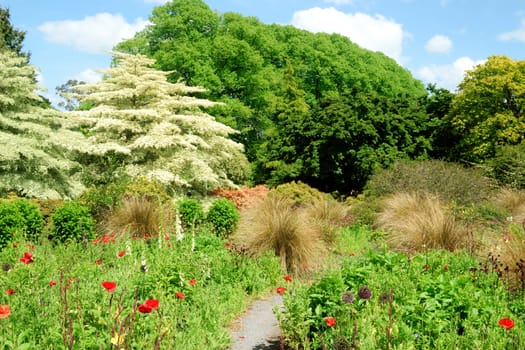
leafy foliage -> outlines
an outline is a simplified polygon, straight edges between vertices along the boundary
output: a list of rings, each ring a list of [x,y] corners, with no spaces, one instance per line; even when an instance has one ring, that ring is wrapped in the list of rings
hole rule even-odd
[[[0,51],[8,50],[13,52],[20,56],[24,56],[29,60],[29,53],[22,53],[23,43],[25,38],[26,32],[20,30],[13,27],[10,20],[10,12],[9,8],[4,8],[0,7]]]
[[[235,182],[241,182],[247,177],[248,165],[243,152],[243,146],[231,140],[229,136],[236,131],[216,121],[213,117],[203,112],[202,109],[217,104],[208,100],[187,96],[205,91],[199,87],[190,87],[180,83],[171,84],[166,80],[169,73],[156,70],[150,67],[156,62],[142,55],[132,55],[114,52],[115,62],[114,66],[102,71],[106,78],[100,82],[78,85],[72,88],[77,93],[69,96],[77,98],[80,102],[94,105],[92,109],[67,112],[89,134],[89,139],[94,145],[84,162],[98,164],[97,168],[91,170],[101,174],[113,173],[116,168],[123,167],[125,174],[133,178],[143,176],[157,180],[174,191],[193,191],[204,193],[213,188],[223,186],[235,186]]]
[[[268,187],[265,185],[256,185],[258,186],[251,187],[243,186],[237,189],[227,188],[220,188],[216,189],[210,193],[210,195],[225,198],[231,201],[235,204],[238,209],[244,209],[250,207],[254,205],[260,200],[265,198],[269,191]]]
[[[330,196],[300,181],[291,181],[293,182],[284,183],[279,185],[271,191],[275,193],[290,200],[295,206],[307,205],[317,201],[328,199]]]
[[[13,201],[0,201],[0,249],[6,247],[13,239],[17,234],[23,234],[24,228],[24,218],[16,205]]]
[[[82,134],[76,131],[66,130],[63,126],[69,126],[68,121],[56,110],[41,107],[42,98],[36,93],[39,89],[35,82],[35,68],[27,64],[27,58],[5,50],[0,50],[0,80],[2,84],[0,91],[0,196],[5,196],[9,191],[25,197],[48,198],[71,198],[81,193],[84,188],[79,178],[80,165],[72,160],[74,154],[86,148]]]
[[[132,38],[118,45],[118,49],[128,52],[139,52],[156,59],[158,67],[166,71],[174,72],[170,77],[174,82],[181,78],[188,84],[208,88],[207,96],[214,100],[223,101],[226,105],[213,107],[213,111],[225,123],[241,132],[235,138],[245,145],[249,159],[256,164],[254,175],[257,183],[269,182],[273,185],[294,180],[300,180],[328,192],[338,190],[344,193],[360,189],[373,169],[390,164],[392,159],[424,157],[429,146],[429,132],[424,128],[427,121],[423,99],[427,94],[422,84],[389,57],[362,49],[341,35],[313,34],[290,26],[266,25],[255,18],[232,13],[216,14],[202,0],[178,0],[156,8],[150,19],[153,24]]]
[[[20,213],[23,219],[23,233],[25,234],[25,238],[31,241],[38,241],[42,232],[44,224],[43,216],[40,210],[38,205],[24,198],[19,198],[12,201],[14,205]]]
[[[93,238],[95,234],[95,223],[87,207],[76,201],[68,201],[55,209],[52,215],[52,221],[53,225],[50,234],[51,241],[64,243],[69,242],[81,242]]]
[[[500,146],[496,148],[496,154],[485,162],[489,169],[489,175],[497,181],[500,186],[510,186],[517,189],[525,189],[525,142],[520,143],[522,144],[515,145]]]
[[[236,228],[238,224],[240,217],[239,212],[234,203],[229,200],[225,198],[219,198],[215,199],[209,208],[206,215],[206,219],[212,226],[217,235],[221,237],[231,234]]]
[[[177,208],[179,212],[182,222],[186,227],[192,227],[193,225],[197,225],[201,223],[206,217],[202,206],[198,200],[191,198],[183,198],[177,202]]]
[[[450,111],[447,117],[454,127],[453,132],[460,136],[460,141],[454,151],[456,159],[478,162],[494,156],[498,145],[515,145],[521,143],[525,134],[525,124],[523,120],[525,96],[525,61],[516,61],[504,56],[490,56],[487,61],[466,74],[464,80],[460,83],[458,93],[453,99]]]

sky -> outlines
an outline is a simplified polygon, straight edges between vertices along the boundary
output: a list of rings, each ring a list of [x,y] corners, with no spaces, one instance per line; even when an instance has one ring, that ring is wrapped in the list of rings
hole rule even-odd
[[[234,12],[247,16],[256,17],[264,23],[291,25],[314,32],[338,33],[349,37],[351,41],[369,50],[382,52],[395,60],[425,84],[433,83],[454,92],[464,76],[464,72],[482,63],[491,55],[504,55],[516,60],[525,60],[525,1],[517,0],[204,0],[211,9],[219,13]],[[39,82],[47,91],[46,95],[55,105],[59,99],[54,93],[56,87],[71,79],[93,82],[102,78],[95,70],[108,68],[111,58],[108,52],[114,45],[146,27],[153,8],[168,2],[163,0],[0,0],[0,6],[10,9],[11,22],[15,28],[27,31],[23,49],[31,53],[31,63],[39,69]]]

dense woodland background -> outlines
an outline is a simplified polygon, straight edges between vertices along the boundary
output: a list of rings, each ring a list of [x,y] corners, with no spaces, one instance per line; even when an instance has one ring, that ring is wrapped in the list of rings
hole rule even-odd
[[[142,155],[97,148],[98,132],[111,132],[116,140],[125,139],[130,145],[160,126],[145,127],[152,121],[140,121],[141,114],[136,114],[133,128],[129,127],[131,111],[146,108],[149,114],[166,117],[166,113],[207,115],[232,129],[226,132],[234,143],[242,143],[251,171],[247,173],[242,156],[214,158],[217,165],[206,164],[206,151],[198,157],[202,164],[173,167],[170,171],[186,172],[186,178],[165,183],[172,187],[185,186],[199,176],[199,167],[210,167],[214,170],[213,181],[193,188],[201,193],[229,183],[275,185],[291,181],[302,181],[323,191],[343,196],[359,194],[374,171],[389,167],[401,160],[440,159],[482,169],[501,183],[524,187],[524,134],[525,62],[493,55],[467,74],[455,93],[432,85],[426,87],[408,71],[383,54],[362,49],[342,35],[315,34],[289,26],[263,24],[256,18],[233,13],[215,13],[202,0],[177,0],[155,8],[150,18],[152,24],[133,38],[117,45],[116,52],[144,55],[152,59],[142,65],[164,71],[168,82],[182,86],[175,95],[208,102],[167,107],[153,104],[160,95],[153,95],[140,83],[149,80],[149,76],[121,74],[122,84],[117,90],[125,95],[99,98],[92,94],[103,87],[104,81],[92,88],[82,88],[83,82],[69,81],[56,89],[65,96],[65,112],[54,110],[46,100],[35,94],[34,69],[28,63],[30,54],[22,51],[24,33],[10,26],[9,10],[1,9],[2,56],[2,83],[0,105],[0,192],[4,195],[11,191],[26,196],[70,196],[79,193],[81,186],[108,184],[120,176],[119,170],[135,167],[134,175],[156,173],[144,159],[144,153],[157,160],[163,157],[156,148],[142,149]],[[90,110],[95,124],[88,127],[77,119]],[[181,145],[175,142],[161,152],[179,152]],[[43,143],[37,140],[50,133],[57,136]],[[119,128],[111,129],[118,118],[126,119]],[[186,137],[198,134],[195,129],[185,129]],[[133,107],[137,98],[144,98],[145,104]],[[113,69],[119,68],[119,54],[116,54]],[[83,137],[90,146],[78,144]],[[106,112],[101,114],[93,113],[97,108]],[[95,125],[104,119],[105,127]],[[55,187],[54,191],[46,191],[46,186]],[[28,124],[39,125],[39,131]],[[239,169],[226,169],[237,164]],[[70,182],[77,177],[80,184]]]

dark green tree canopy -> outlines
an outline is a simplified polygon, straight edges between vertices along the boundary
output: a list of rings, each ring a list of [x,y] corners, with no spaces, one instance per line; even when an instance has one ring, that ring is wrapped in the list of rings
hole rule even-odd
[[[256,180],[277,182],[294,179],[306,181],[322,187],[324,183],[342,187],[346,190],[359,189],[364,182],[364,178],[375,166],[389,164],[394,156],[411,157],[426,154],[427,142],[423,142],[424,102],[427,92],[423,84],[393,60],[383,54],[365,50],[341,35],[315,34],[289,26],[263,24],[258,19],[234,13],[219,13],[212,11],[202,0],[175,0],[156,8],[150,18],[152,25],[117,47],[121,51],[145,54],[156,59],[158,68],[173,72],[170,77],[173,81],[182,78],[186,83],[205,87],[208,91],[206,98],[225,103],[212,112],[219,120],[240,131],[236,139],[244,144],[250,161],[256,166]]]
[[[10,12],[8,8],[4,8],[0,7],[0,49],[7,49],[15,52],[19,55],[23,55],[29,58],[29,53],[22,53],[23,43],[25,36],[25,32],[14,28],[11,23],[10,18]]]

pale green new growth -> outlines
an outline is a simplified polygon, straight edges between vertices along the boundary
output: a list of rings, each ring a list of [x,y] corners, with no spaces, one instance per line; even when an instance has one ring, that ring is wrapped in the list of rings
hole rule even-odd
[[[60,128],[67,123],[59,111],[41,107],[42,99],[36,92],[40,88],[34,83],[35,68],[28,64],[26,57],[17,55],[4,49],[0,54],[0,196],[4,196],[9,192],[14,192],[22,196],[42,198],[68,198],[80,194],[83,188],[78,178],[80,165],[68,159],[72,152],[84,148],[82,133]]]
[[[83,103],[93,105],[91,110],[69,112],[89,133],[91,142],[96,145],[98,154],[111,151],[125,156],[125,172],[132,177],[145,176],[156,179],[177,189],[191,189],[202,193],[220,186],[233,186],[240,181],[246,179],[248,166],[242,145],[229,139],[235,130],[218,122],[211,116],[203,112],[202,108],[210,107],[217,103],[187,95],[194,93],[204,92],[203,88],[170,83],[166,77],[171,73],[153,69],[154,60],[141,55],[130,55],[113,51],[115,58],[115,66],[101,71],[106,79],[96,83],[79,85],[72,88],[77,94],[70,95]]]

